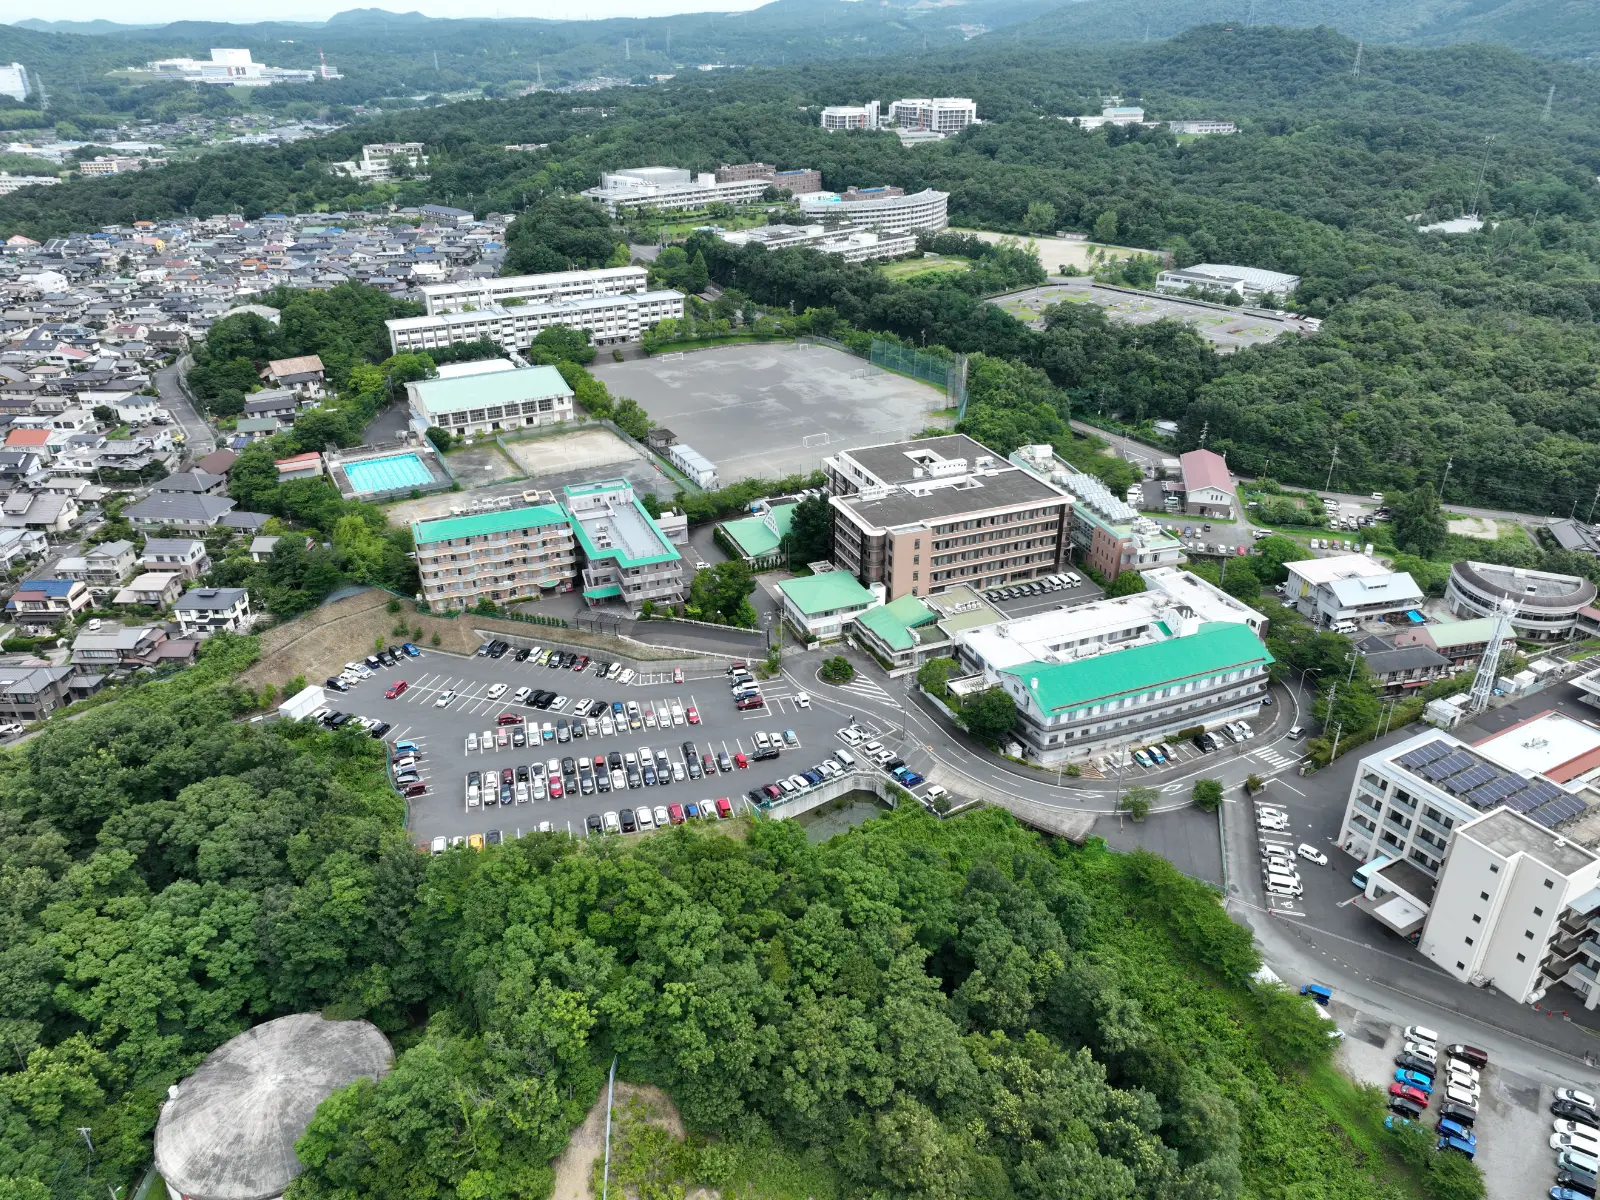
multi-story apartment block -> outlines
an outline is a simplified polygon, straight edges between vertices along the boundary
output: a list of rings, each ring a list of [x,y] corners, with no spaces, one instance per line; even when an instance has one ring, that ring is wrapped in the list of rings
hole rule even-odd
[[[676,602],[683,600],[687,591],[683,559],[666,533],[643,507],[626,478],[563,488],[565,505],[585,559],[582,575],[584,597],[591,605],[615,598],[635,609],[646,600]]]
[[[428,315],[505,305],[509,301],[538,304],[560,303],[572,300],[640,293],[648,290],[648,271],[643,266],[626,266],[611,268],[497,277],[484,277],[455,282],[422,285],[420,291]]]
[[[574,393],[556,367],[542,365],[525,368],[410,382],[405,385],[414,422],[424,427],[440,427],[460,436],[479,436],[513,429],[561,423],[571,419],[574,412]]]
[[[1071,547],[1077,561],[1092,568],[1109,581],[1126,570],[1144,571],[1160,567],[1174,567],[1185,561],[1182,543],[1110,491],[1102,481],[1061,460],[1049,444],[1021,446],[1009,460],[1067,492],[1072,499],[1070,530]]]
[[[1109,748],[1145,745],[1183,729],[1251,718],[1257,714],[1268,686],[1267,670],[1274,660],[1260,640],[1263,616],[1185,570],[1161,569],[1147,573],[1147,592],[955,631],[959,662],[974,674],[971,687],[1002,686],[1016,701],[1019,719],[1013,730],[1028,759],[1047,765],[1084,758]]]
[[[834,517],[834,562],[864,584],[883,583],[889,601],[904,595],[934,595],[963,584],[979,590],[1032,579],[1058,571],[1064,556],[1072,498],[1038,476],[1003,461],[963,434],[851,450],[824,460]]]
[[[483,599],[499,605],[536,597],[547,591],[570,591],[576,574],[576,553],[570,517],[559,504],[547,504],[487,513],[413,522],[412,531],[424,598],[433,611],[457,611],[471,608]]]
[[[508,306],[493,304],[477,310],[386,320],[393,352],[418,351],[485,339],[513,348],[526,348],[540,332],[558,324],[587,332],[596,346],[636,341],[650,328],[663,319],[683,317],[684,295],[673,290],[654,290],[624,294],[595,296],[557,302]]]
[[[947,134],[954,133],[977,121],[975,102],[969,98],[942,97],[927,99],[902,99],[890,103],[889,120],[900,128]]]

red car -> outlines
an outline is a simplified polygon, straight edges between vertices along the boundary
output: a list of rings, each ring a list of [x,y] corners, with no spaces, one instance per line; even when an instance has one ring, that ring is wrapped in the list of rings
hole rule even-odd
[[[675,684],[682,684],[684,681],[684,675],[682,667],[674,667],[672,673],[672,682]]]
[[[415,797],[427,794],[428,788],[426,784],[419,782],[405,787],[404,794],[407,797]]]
[[[386,698],[393,699],[397,698],[407,690],[409,684],[404,680],[398,680],[385,693]]]
[[[589,655],[581,655],[570,669],[574,672],[580,673],[587,668],[590,661]]]
[[[549,792],[549,796],[553,799],[562,797],[564,793],[561,776],[554,774],[548,776]]]
[[[1389,1095],[1403,1098],[1426,1107],[1429,1101],[1429,1097],[1419,1089],[1396,1082],[1389,1086]]]
[[[716,774],[716,761],[711,753],[704,753],[702,757],[702,767],[704,775],[708,777],[712,776]]]
[[[685,822],[684,812],[681,804],[677,803],[672,803],[667,809],[670,820],[672,824],[680,824]]]
[[[743,769],[747,768],[749,764],[747,757],[744,753],[740,752],[733,755],[733,760],[736,768]]]
[[[700,720],[698,712],[694,706],[691,706],[686,709],[686,718],[689,724],[698,724]]]
[[[720,798],[715,801],[718,814],[721,819],[729,819],[733,814],[730,802],[728,798]]]
[[[737,710],[746,711],[764,707],[764,700],[762,696],[758,695],[752,695],[739,700],[736,705]]]
[[[500,726],[518,725],[523,723],[523,717],[519,715],[510,713],[503,713],[498,716],[497,723]]]

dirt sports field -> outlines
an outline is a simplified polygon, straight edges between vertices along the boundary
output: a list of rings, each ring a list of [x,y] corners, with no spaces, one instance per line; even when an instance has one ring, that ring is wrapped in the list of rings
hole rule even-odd
[[[615,395],[633,398],[653,419],[714,464],[722,485],[749,477],[773,479],[819,468],[822,458],[842,450],[909,438],[926,426],[945,423],[934,415],[947,404],[943,390],[876,368],[864,360],[828,347],[772,343],[720,347],[618,363],[594,363],[593,371]]]

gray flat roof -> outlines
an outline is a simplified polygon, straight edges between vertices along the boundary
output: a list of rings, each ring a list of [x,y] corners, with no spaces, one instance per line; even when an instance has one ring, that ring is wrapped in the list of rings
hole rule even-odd
[[[863,500],[855,496],[844,496],[838,501],[875,525],[888,527],[919,522],[938,522],[967,513],[1031,502],[1068,503],[1067,498],[1024,469],[1007,467],[995,475],[980,475],[972,481],[975,486],[955,486],[935,487],[926,494],[915,494],[901,490],[877,500]]]
[[[997,463],[1004,463],[1004,457],[996,454],[966,435],[953,434],[941,437],[913,440],[847,451],[839,457],[848,457],[885,483],[906,483],[915,480],[913,471],[919,465],[906,455],[910,450],[928,451],[944,459],[966,458],[969,469],[973,468],[978,457],[986,455],[993,457]]]
[[[1508,809],[1502,808],[1488,814],[1464,830],[1473,839],[1503,855],[1509,856],[1520,852],[1528,854],[1562,875],[1570,875],[1594,861],[1596,856],[1567,838],[1522,817]]]
[[[1431,906],[1436,889],[1436,882],[1425,873],[1411,863],[1402,859],[1397,859],[1385,864],[1378,873],[1397,888]]]

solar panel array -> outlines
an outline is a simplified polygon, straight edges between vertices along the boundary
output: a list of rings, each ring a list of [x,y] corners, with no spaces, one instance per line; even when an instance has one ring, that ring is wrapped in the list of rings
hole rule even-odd
[[[1529,779],[1491,763],[1465,749],[1441,740],[1431,740],[1399,757],[1398,764],[1483,811],[1505,805],[1550,829],[1585,810],[1587,805],[1544,778]]]

